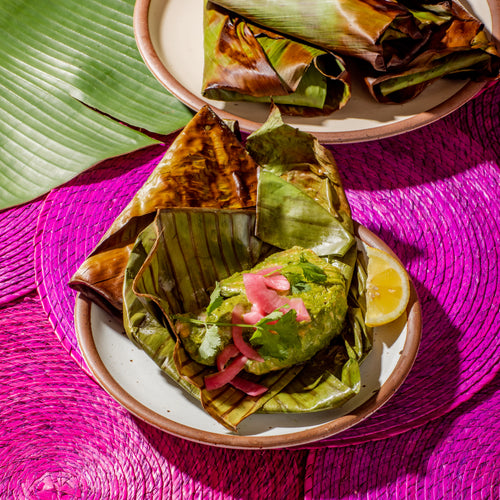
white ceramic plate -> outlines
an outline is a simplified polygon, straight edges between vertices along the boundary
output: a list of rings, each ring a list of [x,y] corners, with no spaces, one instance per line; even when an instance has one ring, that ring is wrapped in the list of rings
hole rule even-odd
[[[362,390],[340,408],[313,413],[275,414],[254,414],[240,424],[238,434],[229,431],[206,413],[198,402],[170,380],[144,352],[136,347],[123,333],[122,324],[80,295],[77,300],[75,316],[78,341],[85,359],[90,369],[103,388],[116,400],[131,412],[146,422],[175,435],[198,442],[218,446],[238,448],[272,448],[299,445],[330,436],[350,427],[370,415],[389,399],[405,379],[413,364],[419,346],[421,331],[421,316],[419,303],[412,286],[412,296],[405,316],[387,326],[375,328],[373,348],[361,365]],[[364,227],[360,227],[359,232],[362,239],[371,245],[390,251],[384,243]]]
[[[157,79],[180,100],[196,111],[208,102],[222,119],[237,119],[243,130],[252,131],[258,128],[268,116],[269,105],[240,102],[223,102],[206,99],[201,96],[203,64],[203,0],[137,0],[134,14],[134,28],[138,47],[145,62]],[[402,105],[377,104],[366,90],[353,82],[353,97],[343,109],[327,117],[313,118],[285,118],[288,123],[314,135],[324,142],[358,142],[396,135],[428,124],[455,110],[472,98],[483,88],[484,84],[449,80],[440,80],[434,83],[415,99]],[[488,31],[500,40],[500,0],[471,0],[465,6],[484,23]]]

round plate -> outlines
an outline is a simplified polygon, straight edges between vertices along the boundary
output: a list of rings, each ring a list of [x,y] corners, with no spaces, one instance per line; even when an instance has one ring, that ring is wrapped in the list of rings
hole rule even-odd
[[[208,103],[222,119],[238,120],[241,129],[250,132],[259,128],[268,116],[269,106],[264,104],[240,102],[223,102],[206,99],[201,96],[203,64],[203,0],[137,0],[134,13],[134,29],[138,48],[145,62],[155,77],[174,95],[191,109],[198,110]],[[434,83],[412,101],[399,105],[378,104],[361,85],[353,81],[352,98],[344,108],[326,117],[312,118],[284,118],[289,124],[315,135],[321,142],[334,143],[361,142],[395,135],[424,126],[450,113],[470,100],[484,87],[485,83],[441,79]],[[485,24],[487,30],[500,40],[500,0],[470,0],[466,6]]]
[[[144,352],[136,347],[123,333],[123,325],[81,295],[77,297],[75,309],[75,322],[78,341],[84,358],[92,373],[103,388],[119,403],[136,416],[154,426],[174,435],[205,444],[224,447],[256,449],[286,447],[306,444],[338,433],[354,425],[367,417],[379,408],[395,393],[406,377],[412,366],[417,353],[421,335],[421,310],[414,288],[411,284],[412,290],[410,301],[405,315],[394,322],[374,330],[374,346],[361,365],[362,390],[340,408],[311,413],[265,414],[254,414],[241,423],[237,434],[229,431],[207,414],[198,402],[170,380]],[[380,239],[361,225],[358,229],[358,236],[366,243],[394,254]]]

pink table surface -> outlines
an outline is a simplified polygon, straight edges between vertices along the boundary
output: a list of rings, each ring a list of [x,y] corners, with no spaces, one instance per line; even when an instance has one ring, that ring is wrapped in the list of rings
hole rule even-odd
[[[215,499],[252,498],[362,499],[375,498],[492,499],[500,497],[499,394],[499,327],[500,123],[500,86],[495,86],[442,121],[400,137],[365,144],[333,146],[356,217],[384,239],[400,254],[416,281],[425,314],[423,348],[406,384],[385,407],[360,425],[318,445],[296,450],[247,451],[213,448],[185,441],[153,428],[124,411],[83,369],[71,324],[70,295],[54,295],[65,287],[63,279],[75,264],[70,233],[63,231],[79,192],[83,198],[100,185],[85,183],[102,175],[103,187],[118,160],[107,163],[33,202],[0,213],[0,498],[18,499],[127,498],[186,498]],[[137,179],[143,176],[163,150],[159,147],[122,159],[127,163],[140,157]],[[123,201],[117,198],[115,208],[101,219],[98,229],[85,229],[89,250]],[[62,240],[58,265],[46,258]],[[448,349],[444,349],[443,335],[452,335]],[[375,175],[363,175],[364,169],[378,167]]]

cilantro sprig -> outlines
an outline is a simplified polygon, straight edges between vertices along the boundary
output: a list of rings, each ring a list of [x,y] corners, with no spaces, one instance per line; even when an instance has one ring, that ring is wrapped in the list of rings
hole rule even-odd
[[[277,309],[267,315],[254,325],[217,321],[201,320],[194,318],[188,318],[184,316],[173,316],[179,321],[207,327],[207,332],[213,331],[214,327],[232,327],[234,326],[253,329],[255,330],[249,340],[251,344],[259,348],[259,352],[262,356],[275,357],[281,359],[286,358],[288,349],[300,345],[299,328],[299,323],[296,318],[297,314],[293,308],[284,313],[281,309]]]
[[[210,359],[214,357],[217,353],[221,345],[222,340],[218,333],[218,327],[215,325],[211,325],[206,328],[205,334],[199,348],[198,352],[202,359]]]
[[[277,309],[259,321],[255,326],[255,331],[250,338],[250,343],[255,346],[259,346],[259,354],[280,359],[285,359],[290,348],[300,346],[299,328],[300,324],[296,318],[297,314],[295,310],[291,309],[285,313]]]
[[[223,298],[221,294],[221,290],[220,283],[218,282],[217,281],[215,287],[210,296],[210,301],[206,309],[206,315],[207,317],[217,308],[222,304],[224,299]]]
[[[322,268],[310,262],[302,255],[301,255],[298,263],[291,264],[282,269],[282,274],[285,275],[290,283],[292,294],[296,294],[309,291],[311,288],[310,283],[323,283],[327,280],[327,276]],[[286,272],[287,267],[294,269],[294,271]]]
[[[174,319],[187,323],[206,327],[206,334],[200,348],[204,355],[211,355],[217,349],[220,338],[217,333],[219,327],[231,327],[235,326],[254,330],[249,340],[252,345],[257,348],[262,356],[285,359],[289,350],[300,346],[299,328],[300,324],[297,320],[297,314],[295,310],[291,309],[285,312],[280,307],[264,317],[254,325],[208,320],[210,314],[220,306],[224,300],[219,282],[217,282],[210,296],[210,300],[205,312],[205,319],[188,318],[182,315],[175,315]],[[327,280],[327,276],[323,269],[317,265],[310,262],[302,255],[297,263],[290,264],[279,269],[279,273],[283,274],[290,282],[292,294],[308,291],[311,283],[323,283]],[[277,271],[271,271],[269,275],[273,274]]]
[[[320,267],[310,262],[301,254],[298,265],[301,269],[304,275],[304,277],[307,281],[315,283],[322,283],[327,280],[327,276],[324,270]]]

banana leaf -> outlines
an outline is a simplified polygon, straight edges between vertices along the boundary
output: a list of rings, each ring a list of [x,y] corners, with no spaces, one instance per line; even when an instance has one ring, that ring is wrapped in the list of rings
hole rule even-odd
[[[0,133],[2,145],[0,149],[0,209],[26,202],[69,180],[100,161],[157,143],[155,139],[139,130],[166,135],[184,126],[192,118],[192,113],[161,86],[144,65],[136,46],[132,26],[134,0],[90,0],[83,2],[72,0],[8,0],[0,4],[0,31],[2,35],[2,50],[0,54]]]
[[[364,324],[365,310],[366,263],[362,254],[353,243],[353,224],[350,207],[344,191],[335,160],[329,151],[320,145],[316,139],[285,124],[278,109],[273,108],[267,122],[247,139],[246,147],[263,169],[259,176],[256,234],[264,240],[283,248],[295,241],[324,255],[330,263],[339,266],[346,280],[349,304],[346,326],[343,334],[332,342],[329,347],[312,358],[288,386],[267,402],[260,411],[270,413],[316,411],[339,406],[359,391],[360,378],[359,365],[372,347],[372,330]],[[327,250],[323,243],[329,239],[336,244]],[[328,236],[320,233],[328,226],[333,226]],[[319,224],[316,232],[318,216],[325,226]],[[318,240],[308,239],[311,234]]]
[[[251,397],[228,385],[216,391],[207,391],[204,387],[204,377],[215,372],[215,368],[203,365],[190,358],[180,342],[176,338],[174,316],[205,307],[209,302],[213,284],[235,272],[247,269],[276,249],[262,243],[254,234],[255,210],[235,210],[173,209],[159,211],[153,223],[141,233],[132,252],[127,268],[124,290],[124,325],[128,336],[152,358],[162,370],[190,394],[198,398],[206,411],[223,425],[232,430],[245,418],[255,412],[271,413],[318,411],[339,406],[357,393],[360,387],[359,364],[371,348],[371,330],[365,326],[362,306],[366,279],[366,271],[358,251],[358,271],[350,286],[348,319],[343,334],[304,365],[298,365],[259,377],[246,374],[246,378],[269,388],[261,397]]]
[[[319,256],[335,255],[343,257],[355,241],[353,235],[342,226],[339,220],[313,199],[294,185],[270,172],[263,170],[259,176],[259,193],[257,205],[258,215],[258,224],[256,228],[256,234],[266,242],[282,248],[289,248],[295,245],[311,249]]]
[[[306,134],[297,141],[297,130],[283,124],[278,109],[274,108],[268,122],[248,140],[254,159],[241,145],[234,134],[206,107],[198,113],[179,136],[151,176],[108,231],[95,250],[81,267],[87,274],[73,279],[72,284],[94,300],[109,303],[108,288],[98,280],[107,273],[114,287],[122,286],[122,302],[114,308],[122,311],[125,330],[130,339],[147,353],[161,369],[192,396],[196,397],[210,414],[229,429],[235,430],[242,420],[255,412],[314,411],[337,406],[360,390],[359,364],[370,348],[370,331],[363,322],[363,280],[356,245],[352,244],[340,257],[330,253],[323,258],[341,270],[340,278],[349,307],[343,330],[331,345],[306,363],[260,375],[245,373],[242,377],[269,388],[263,395],[251,397],[229,385],[210,392],[204,386],[205,376],[216,371],[214,367],[198,363],[187,354],[175,321],[180,314],[202,312],[210,302],[213,289],[220,280],[252,267],[272,253],[284,249],[268,243],[264,230],[261,238],[256,232],[259,209],[257,192],[266,186],[268,174],[290,184],[304,196],[309,196],[313,217],[317,207],[338,222],[332,232],[337,239],[339,227],[353,238],[353,224],[348,205],[333,158],[317,140]],[[203,349],[216,349],[218,345],[206,331]],[[114,250],[120,254],[119,265],[107,265]],[[186,183],[187,179],[198,178],[198,172],[203,172],[204,182]],[[276,148],[281,147],[286,151],[292,142],[296,150],[276,154]],[[257,182],[257,157],[261,163]],[[302,229],[308,231],[307,220]],[[262,141],[262,151],[256,146]]]
[[[204,45],[205,57],[202,90],[204,96],[212,99],[229,101],[240,100],[259,102],[273,102],[279,105],[282,112],[289,115],[305,115],[309,116],[329,114],[343,107],[350,98],[350,87],[345,65],[341,58],[325,51],[284,37],[261,28],[236,16],[208,1],[204,13]]]
[[[123,274],[137,235],[152,222],[158,209],[173,207],[241,208],[256,205],[257,165],[228,126],[214,114],[210,108],[203,107],[177,137],[149,178],[106,232],[96,247],[75,273],[70,281],[70,287],[83,292],[113,314],[121,316]]]
[[[270,389],[260,398],[248,396],[229,385],[218,391],[208,391],[203,388],[205,376],[216,370],[191,360],[175,336],[172,316],[190,311],[196,311],[208,304],[210,290],[216,282],[234,273],[251,267],[273,249],[254,236],[255,210],[236,210],[174,209],[159,211],[154,221],[139,237],[126,272],[127,278],[125,292],[124,323],[128,336],[149,354],[166,374],[170,376],[183,387],[187,385],[190,393],[199,397],[204,408],[222,424],[233,430],[242,419],[259,409],[265,402],[282,389],[292,380],[301,367],[273,373],[259,379],[259,383]],[[150,248],[149,253],[143,253],[142,248]]]
[[[444,77],[469,78],[476,80],[498,79],[500,69],[500,56],[493,40],[487,35],[481,22],[472,16],[456,2],[432,0],[424,3],[411,0],[316,0],[306,3],[296,0],[212,0],[218,7],[226,10],[229,19],[237,19],[239,23],[255,24],[260,27],[294,42],[304,42],[330,54],[347,58],[349,73],[352,66],[357,66],[356,73],[361,75],[373,97],[380,103],[402,103],[414,98],[436,79]],[[231,41],[231,52],[238,53],[243,50],[241,41],[236,36],[222,41]],[[208,65],[212,74],[220,76],[219,86],[224,86],[227,77],[211,67],[217,63],[212,60]],[[206,26],[207,48],[213,46],[211,27]],[[245,82],[247,76],[239,67],[238,82]],[[252,90],[258,87],[259,81],[252,78]],[[259,92],[267,91],[264,84]]]
[[[326,148],[321,147],[314,137],[284,124],[278,107],[273,107],[265,124],[247,138],[246,148],[264,170],[260,175],[257,201],[258,213],[256,234],[269,243],[281,248],[288,248],[294,244],[312,249],[321,256],[331,255],[342,257],[353,244],[353,228],[350,209],[333,156]]]
[[[379,75],[367,76],[365,81],[372,96],[379,102],[393,102],[402,103],[412,99],[433,82],[441,77],[469,78],[475,80],[483,78],[498,78],[500,66],[500,57],[495,45],[485,32],[481,23],[456,3],[451,3],[447,9],[441,6],[439,14],[443,19],[449,18],[449,22],[442,23],[440,29],[435,31],[426,46],[414,59],[401,70]],[[413,11],[415,16],[419,16],[423,12]]]
[[[275,249],[264,244],[254,236],[255,211],[189,209],[190,210],[160,210],[153,223],[140,234],[126,269],[125,289],[124,326],[129,337],[149,355],[167,375],[200,400],[205,409],[222,424],[233,430],[244,418],[257,411],[269,413],[317,411],[338,406],[358,392],[360,383],[359,364],[371,347],[370,332],[364,325],[357,301],[361,289],[357,282],[352,281],[349,299],[354,306],[350,309],[348,325],[341,338],[305,365],[275,372],[259,378],[247,376],[270,389],[259,398],[247,396],[229,385],[218,391],[205,391],[203,381],[204,377],[214,372],[214,368],[204,366],[190,359],[180,343],[176,342],[172,316],[208,305],[210,289],[215,282],[235,272],[248,268]]]
[[[256,209],[237,210],[233,209],[173,208],[158,211],[155,220],[139,235],[127,267],[124,294],[124,323],[128,336],[149,354],[163,371],[193,395],[197,396],[208,413],[229,429],[236,430],[239,423],[252,413],[299,412],[317,411],[338,406],[357,393],[360,387],[359,364],[371,347],[371,330],[364,325],[363,314],[364,275],[360,254],[352,243],[338,264],[345,272],[350,307],[342,334],[304,365],[298,365],[259,376],[244,374],[245,378],[270,388],[261,396],[249,396],[229,385],[215,391],[206,391],[203,378],[217,370],[193,360],[187,353],[176,329],[175,318],[179,315],[198,312],[208,306],[215,283],[237,272],[248,269],[279,248],[267,244],[255,233],[256,219],[259,215],[259,204]],[[268,175],[281,179],[266,168],[289,176],[289,184],[306,196],[308,186],[317,201],[310,197],[310,207],[315,205],[331,217],[326,206],[337,216],[342,213],[342,223],[336,222],[352,238],[352,223],[349,206],[342,189],[335,163],[329,164],[330,155],[316,141],[306,134],[296,152],[276,156],[274,131],[283,141],[284,150],[296,136],[296,130],[283,124],[276,107],[263,128],[264,132],[249,139],[250,151],[259,151],[263,167],[259,174],[259,195]],[[330,178],[335,179],[334,196],[325,197],[324,182]],[[211,338],[207,333],[203,341],[208,349],[221,346],[210,346]],[[260,150],[256,147],[260,140],[268,146]],[[334,263],[338,257],[329,254],[328,260]],[[271,197],[273,191],[263,190]],[[320,172],[323,178],[315,174],[313,170]]]
[[[420,30],[415,19],[407,8],[392,0],[311,0],[306,3],[300,0],[211,0],[216,4],[256,24],[289,37],[298,39],[340,55],[359,58],[369,62],[377,70],[386,70],[387,66],[402,64],[405,59],[404,52],[399,48],[403,43],[407,53],[411,53],[419,48],[425,41],[426,34]]]
[[[123,285],[124,308],[123,315],[124,329],[127,335],[134,343],[148,354],[168,376],[194,397],[198,396],[199,391],[179,375],[173,362],[172,357],[175,347],[176,341],[169,328],[164,322],[156,304],[145,297],[139,298],[132,290],[133,281],[144,263],[156,240],[157,236],[154,225],[148,225],[139,235],[130,253],[130,257],[125,270]]]

